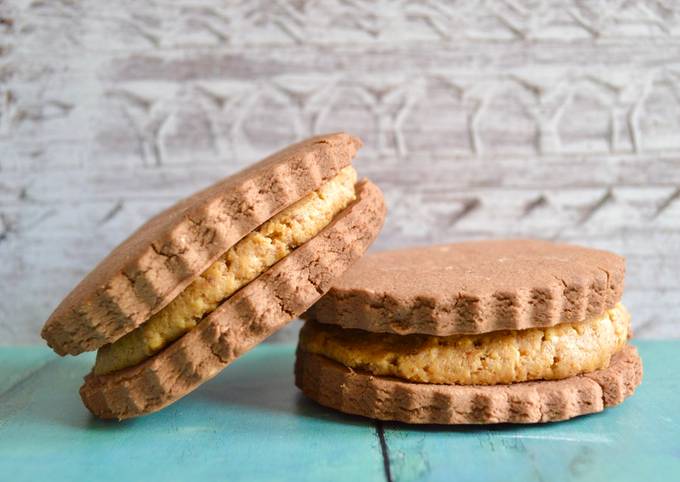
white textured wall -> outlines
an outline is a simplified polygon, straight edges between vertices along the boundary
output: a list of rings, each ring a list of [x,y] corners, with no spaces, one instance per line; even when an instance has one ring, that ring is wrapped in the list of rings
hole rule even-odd
[[[64,294],[107,252],[153,212],[288,143],[314,133],[345,129],[362,137],[366,144],[356,163],[385,190],[391,213],[377,247],[488,237],[531,236],[572,241],[614,250],[628,257],[626,301],[633,312],[639,337],[680,336],[680,4],[672,1],[494,1],[444,2],[338,0],[332,1],[138,1],[13,0],[0,6],[0,343],[36,342],[39,327]]]

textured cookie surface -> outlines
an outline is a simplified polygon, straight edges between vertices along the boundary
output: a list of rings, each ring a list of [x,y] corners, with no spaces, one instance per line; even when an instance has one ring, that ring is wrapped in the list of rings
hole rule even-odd
[[[504,423],[536,423],[558,421],[596,412],[620,403],[634,392],[642,378],[642,363],[634,346],[628,345],[613,357],[610,366],[598,371],[561,380],[529,382],[505,385],[481,386],[439,385],[408,382],[393,378],[374,376],[363,372],[351,370],[336,362],[322,356],[298,350],[295,370],[297,386],[310,398],[323,405],[348,413],[378,419],[420,424],[481,424]]]
[[[625,266],[623,258],[609,252],[570,245],[534,240],[506,240],[502,241],[478,241],[377,253],[366,256],[334,284],[333,288],[305,314],[303,318],[368,331],[402,334],[428,334],[441,336],[553,326],[560,323],[583,321],[597,316],[616,305],[622,295]]]
[[[332,221],[335,216],[355,200],[356,171],[349,165],[319,188],[279,213],[242,239],[215,262],[165,307],[136,329],[122,337],[112,344],[106,345],[98,350],[94,372],[99,375],[107,373],[134,365],[151,356],[196,326],[201,319],[237,290],[258,276],[297,247],[313,237]]]
[[[630,316],[623,306],[619,304],[599,317],[585,322],[561,324],[554,327],[538,328],[516,331],[503,331],[477,335],[455,335],[447,337],[438,337],[430,335],[399,335],[368,332],[308,321],[301,331],[299,346],[304,351],[325,356],[348,367],[365,371],[375,375],[390,376],[415,382],[472,385],[485,385],[504,384],[536,380],[549,380],[562,379],[604,368],[609,365],[611,357],[625,345],[629,334]]]
[[[134,329],[167,304],[214,261],[244,236],[280,211],[314,190],[348,165],[360,146],[360,141],[346,134],[334,134],[312,138],[289,147],[238,173],[180,202],[152,218],[120,245],[74,288],[46,322],[41,335],[58,354],[74,354],[96,349],[119,338]]]
[[[383,223],[386,210],[378,187],[365,181],[357,185],[357,200],[336,217],[331,224],[308,242],[294,251],[229,298],[192,330],[155,356],[135,366],[105,375],[88,375],[81,390],[82,401],[97,417],[123,419],[138,416],[158,410],[187,394],[199,385],[214,376],[233,360],[257,344],[306,309],[329,289],[334,279],[345,271],[367,248],[377,235]]]

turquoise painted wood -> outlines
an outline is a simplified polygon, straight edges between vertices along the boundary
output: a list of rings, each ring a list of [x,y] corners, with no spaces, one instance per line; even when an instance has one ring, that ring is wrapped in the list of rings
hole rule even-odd
[[[292,383],[293,346],[260,346],[190,396],[159,413],[123,423],[97,421],[80,404],[77,389],[93,361],[92,356],[60,359],[44,348],[0,348],[0,480],[105,480],[171,481],[176,480],[383,480],[387,479],[379,437],[383,430],[390,477],[394,480],[512,481],[543,480],[631,481],[680,480],[680,342],[639,342],[645,366],[645,378],[637,394],[623,405],[602,413],[558,424],[535,426],[461,427],[416,427],[393,423],[382,424],[329,411],[301,397]]]
[[[289,480],[385,480],[379,438],[372,422],[323,409],[299,395],[292,378],[293,346],[260,346],[236,362],[219,376],[179,402],[156,414],[125,422],[103,422],[92,418],[80,402],[78,388],[93,362],[92,355],[61,359],[43,348],[0,348],[0,480],[100,481]]]
[[[625,482],[680,481],[680,341],[666,342],[637,342],[644,364],[644,378],[635,395],[620,406],[595,414],[560,423],[528,426],[508,425],[483,428],[477,427],[444,428],[440,427],[416,427],[399,424],[385,424],[384,429],[393,481],[429,480],[434,481],[547,481],[554,482],[576,480],[580,481]]]

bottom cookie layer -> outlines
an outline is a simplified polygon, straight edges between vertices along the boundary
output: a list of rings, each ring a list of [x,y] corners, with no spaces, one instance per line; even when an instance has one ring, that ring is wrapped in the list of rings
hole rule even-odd
[[[628,345],[613,356],[609,367],[590,373],[561,380],[541,381],[489,386],[471,386],[412,383],[394,378],[378,376],[350,369],[323,356],[309,353],[298,349],[295,370],[296,385],[310,398],[323,405],[343,412],[377,419],[422,424],[480,424],[503,423],[539,423],[564,420],[578,416],[601,411],[605,408],[619,404],[633,393],[642,380],[642,363],[635,347]]]

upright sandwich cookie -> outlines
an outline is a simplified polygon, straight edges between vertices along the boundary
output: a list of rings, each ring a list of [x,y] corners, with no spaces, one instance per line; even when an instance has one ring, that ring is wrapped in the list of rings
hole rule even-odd
[[[513,240],[472,242],[380,253],[366,256],[334,284],[333,288],[303,315],[308,320],[300,333],[296,365],[296,383],[307,396],[322,404],[349,413],[375,418],[415,423],[464,424],[473,423],[530,423],[556,421],[599,411],[622,402],[641,382],[642,364],[635,348],[626,342],[630,335],[630,315],[620,303],[624,278],[624,259],[609,252],[541,241]]]
[[[313,304],[331,285],[371,244],[383,224],[385,209],[380,190],[367,180],[358,182],[350,163],[361,143],[345,133],[312,138],[292,146],[184,200],[152,218],[103,260],[64,300],[47,321],[41,334],[57,353],[75,355],[87,350],[98,350],[95,366],[79,392],[86,406],[98,417],[123,419],[156,411],[185,395]]]

